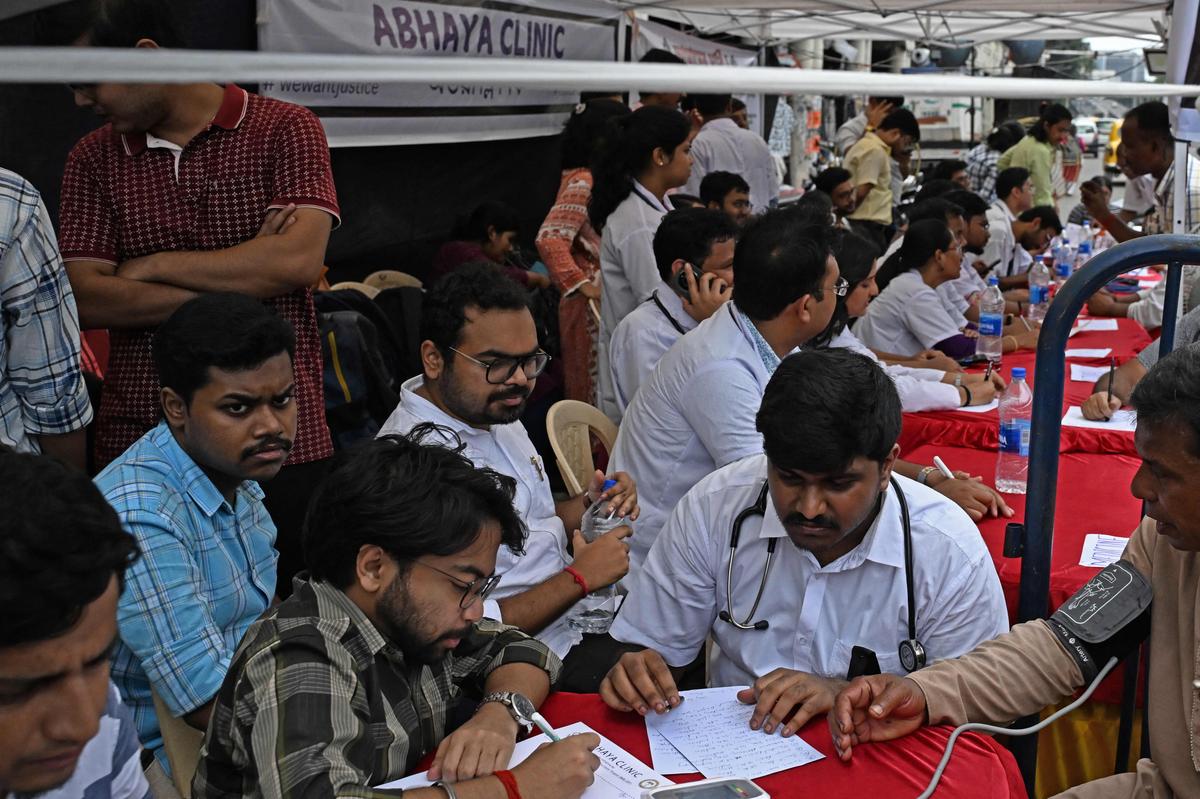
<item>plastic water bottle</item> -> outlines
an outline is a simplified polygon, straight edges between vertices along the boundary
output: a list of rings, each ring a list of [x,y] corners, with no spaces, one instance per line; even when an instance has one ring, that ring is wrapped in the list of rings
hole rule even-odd
[[[981,297],[978,330],[979,334],[976,345],[976,354],[996,363],[1001,361],[1003,349],[1002,339],[1005,310],[1005,300],[999,288],[997,276],[988,279],[988,287]]]
[[[1086,264],[1092,258],[1092,245],[1090,239],[1085,239],[1079,246],[1075,259],[1074,269],[1077,270]]]
[[[1074,266],[1074,259],[1072,254],[1070,245],[1065,241],[1053,249],[1054,265],[1054,282],[1056,287],[1061,287],[1070,277],[1073,272]]]
[[[1026,494],[1032,408],[1032,393],[1026,381],[1026,370],[1021,366],[1012,369],[1012,380],[1003,393],[999,403],[1000,447],[995,482],[997,490],[1002,493],[1017,494]]]
[[[573,605],[568,614],[568,624],[572,629],[586,633],[602,634],[607,633],[615,615],[617,600],[617,585],[613,584],[593,591]],[[625,520],[605,511],[607,503],[594,503],[585,514],[581,522],[580,532],[586,542],[591,543],[604,534],[614,529],[628,524]],[[606,480],[602,491],[606,491],[616,485],[616,480]]]
[[[1050,274],[1042,256],[1037,256],[1028,273],[1029,291],[1029,300],[1026,311],[1027,318],[1032,321],[1040,321],[1045,318],[1050,299],[1049,294]]]

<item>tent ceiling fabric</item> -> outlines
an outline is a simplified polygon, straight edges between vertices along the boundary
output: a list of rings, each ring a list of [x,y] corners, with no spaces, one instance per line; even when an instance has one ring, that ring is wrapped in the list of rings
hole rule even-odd
[[[975,43],[1004,39],[1055,39],[1097,36],[1121,36],[1144,39],[1149,45],[1162,43],[1155,23],[1162,22],[1167,3],[1162,0],[1082,0],[1078,2],[1048,2],[1035,5],[1029,0],[878,0],[871,2],[844,0],[634,0],[621,3],[643,15],[665,16],[689,24],[706,33],[728,33],[765,41],[793,41],[817,38],[925,40],[944,45]]]

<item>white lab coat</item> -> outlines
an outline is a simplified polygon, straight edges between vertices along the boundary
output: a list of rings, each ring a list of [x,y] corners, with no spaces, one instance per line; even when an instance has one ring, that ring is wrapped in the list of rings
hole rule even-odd
[[[519,557],[502,545],[497,555],[496,573],[504,576],[493,594],[484,604],[484,616],[504,622],[498,600],[521,593],[542,583],[561,572],[571,561],[566,551],[566,533],[562,522],[557,515],[544,464],[520,421],[479,430],[445,413],[431,402],[415,393],[423,384],[423,376],[409,378],[403,385],[400,402],[381,428],[379,435],[405,434],[421,422],[432,422],[451,429],[466,446],[464,454],[477,466],[490,468],[516,480],[515,509],[529,529],[524,554]],[[583,637],[566,624],[566,612],[535,636],[561,658]]]
[[[747,331],[743,329],[734,302],[727,302],[720,310],[678,341],[661,359],[648,380],[642,384],[625,413],[611,459],[611,468],[629,472],[638,483],[640,514],[630,541],[631,575],[639,568],[656,536],[681,497],[701,479],[721,466],[762,451],[761,437],[754,424],[770,374]]]
[[[598,363],[603,363],[604,353],[612,333],[620,321],[650,295],[661,280],[652,248],[653,237],[662,218],[670,210],[635,180],[633,191],[608,217],[602,233],[600,254],[601,274],[601,316],[598,343]]]
[[[908,357],[932,347],[937,343],[961,332],[961,322],[951,315],[934,289],[925,283],[918,272],[914,270],[898,274],[870,304],[864,317],[856,324],[854,333],[867,347]]]
[[[641,384],[648,378],[663,355],[687,332],[696,328],[699,323],[685,311],[680,296],[665,283],[660,282],[651,299],[641,304],[618,324],[609,343],[606,362],[600,364],[598,376],[598,400],[600,409],[611,419],[618,424]]]
[[[615,639],[656,649],[671,666],[685,666],[696,656],[710,632],[719,650],[710,663],[710,686],[743,686],[779,667],[831,678],[845,679],[854,645],[874,650],[883,673],[904,674],[898,655],[899,641],[908,638],[903,533],[899,503],[890,487],[877,519],[858,548],[824,567],[789,540],[768,496],[765,516],[751,516],[744,522],[734,564],[732,614],[739,621],[745,621],[759,587],[770,539],[779,539],[763,599],[752,620],[768,620],[767,630],[741,630],[717,617],[729,606],[726,580],[733,520],[742,509],[753,505],[766,478],[767,456],[759,455],[728,465],[703,480],[681,500],[651,551],[643,568],[627,583],[629,593],[610,633]],[[917,637],[927,651],[929,662],[959,656],[1009,629],[1003,592],[986,546],[966,513],[944,496],[911,480],[897,476],[908,502],[913,542]]]
[[[946,373],[938,370],[884,364],[875,354],[858,339],[850,329],[846,328],[831,341],[829,346],[849,349],[870,358],[881,367],[894,383],[901,401],[902,410],[906,412],[916,412],[932,410],[948,410],[960,407],[962,398],[956,386],[940,382]]]

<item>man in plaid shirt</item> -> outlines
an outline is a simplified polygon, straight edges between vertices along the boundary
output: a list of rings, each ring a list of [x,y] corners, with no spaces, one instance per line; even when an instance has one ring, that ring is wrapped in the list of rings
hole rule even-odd
[[[200,730],[206,728],[216,692],[247,628],[268,609],[276,593],[276,529],[264,506],[258,482],[277,474],[296,438],[295,379],[292,364],[296,345],[291,326],[258,300],[239,294],[208,294],[184,304],[156,331],[153,350],[161,390],[162,421],[99,474],[95,481],[138,544],[143,556],[130,568],[117,609],[121,641],[113,655],[113,677],[133,712],[142,742],[158,761],[148,775],[155,786],[170,773],[152,695],[156,693],[168,711]]]
[[[19,175],[0,168],[0,444],[22,452],[42,452],[82,469],[86,463],[84,429],[93,417],[81,370],[80,333],[74,300],[48,215],[37,190]]]
[[[482,618],[483,602],[497,584],[496,557],[499,546],[521,551],[527,531],[513,506],[516,481],[489,469],[476,467],[458,450],[444,446],[449,431],[425,424],[405,436],[384,436],[342,457],[312,500],[305,526],[305,554],[310,573],[297,579],[293,595],[250,629],[219,692],[192,789],[196,799],[231,799],[235,797],[378,797],[397,794],[374,788],[411,772],[426,753],[436,752],[428,777],[439,785],[411,791],[414,799],[518,799],[522,796],[574,799],[590,784],[600,761],[589,751],[600,742],[595,735],[575,736],[543,748],[508,772],[507,767],[519,729],[516,693],[537,705],[545,698],[562,665],[545,645],[510,627]],[[431,430],[440,430],[429,446],[420,442]],[[470,718],[454,730],[454,719]]]

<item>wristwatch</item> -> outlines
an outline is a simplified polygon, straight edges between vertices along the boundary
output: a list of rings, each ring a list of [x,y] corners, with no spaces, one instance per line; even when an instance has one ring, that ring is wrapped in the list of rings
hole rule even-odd
[[[536,708],[530,700],[522,694],[511,691],[498,691],[485,695],[476,709],[476,713],[485,704],[492,702],[502,704],[517,723],[527,734],[533,726],[532,718],[536,712]]]

